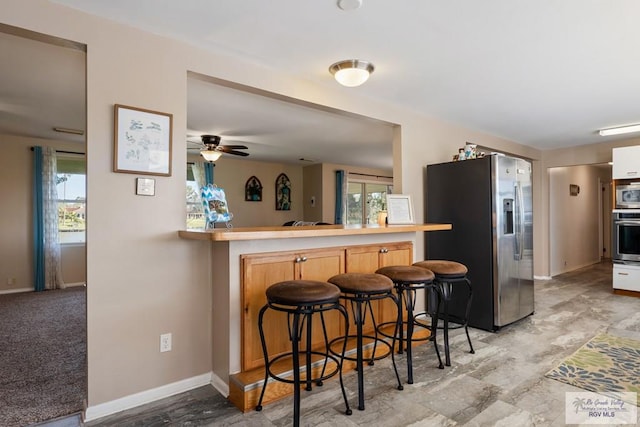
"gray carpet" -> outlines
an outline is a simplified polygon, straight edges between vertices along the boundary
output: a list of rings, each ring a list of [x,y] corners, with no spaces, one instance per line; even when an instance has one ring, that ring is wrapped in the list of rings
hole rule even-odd
[[[4,427],[15,426],[25,426],[82,411],[86,392],[86,294],[84,286],[65,289],[40,292],[0,295],[0,425]]]

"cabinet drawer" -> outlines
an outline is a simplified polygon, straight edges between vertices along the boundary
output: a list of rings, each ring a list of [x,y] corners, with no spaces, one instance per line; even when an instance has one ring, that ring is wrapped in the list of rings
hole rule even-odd
[[[640,292],[640,267],[614,264],[613,269],[613,289],[619,289]]]

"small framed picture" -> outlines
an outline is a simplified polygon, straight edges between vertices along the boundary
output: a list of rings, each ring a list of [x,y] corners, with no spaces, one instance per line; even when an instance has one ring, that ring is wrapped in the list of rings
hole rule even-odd
[[[171,176],[172,123],[172,114],[164,113],[116,104],[114,108],[114,172],[167,176]]]
[[[412,202],[411,200],[411,196],[399,194],[387,194],[386,198],[387,204],[387,224],[414,224],[415,222]]]
[[[136,195],[155,196],[155,179],[145,178],[136,178]]]

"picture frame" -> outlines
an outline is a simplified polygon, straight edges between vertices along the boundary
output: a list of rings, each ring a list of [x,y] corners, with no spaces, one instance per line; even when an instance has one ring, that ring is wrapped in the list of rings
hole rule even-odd
[[[259,202],[262,201],[262,191],[263,187],[259,179],[255,176],[251,176],[245,183],[245,201],[255,201]]]
[[[155,196],[155,179],[149,178],[136,178],[136,195],[151,196]]]
[[[387,206],[387,224],[415,224],[414,214],[412,201],[410,195],[398,194],[387,194],[386,198]]]
[[[164,176],[171,176],[172,144],[172,114],[165,113],[118,104],[114,104],[114,149],[113,168],[114,172]]]
[[[291,210],[291,181],[285,173],[280,173],[276,179],[275,184],[275,202],[276,210]]]

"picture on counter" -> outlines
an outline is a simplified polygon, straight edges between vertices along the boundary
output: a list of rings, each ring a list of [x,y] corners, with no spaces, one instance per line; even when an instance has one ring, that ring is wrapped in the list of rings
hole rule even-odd
[[[291,183],[289,179],[286,174],[282,173],[276,178],[276,210],[291,210]]]
[[[387,224],[413,224],[415,223],[412,203],[410,195],[396,194],[386,194],[387,206]]]
[[[259,179],[255,176],[251,176],[247,181],[245,185],[245,201],[262,201],[262,185]]]
[[[233,216],[228,207],[226,199],[225,191],[214,184],[209,184],[201,188],[201,195],[206,221],[205,229],[213,229],[215,223],[226,222],[228,227]]]

